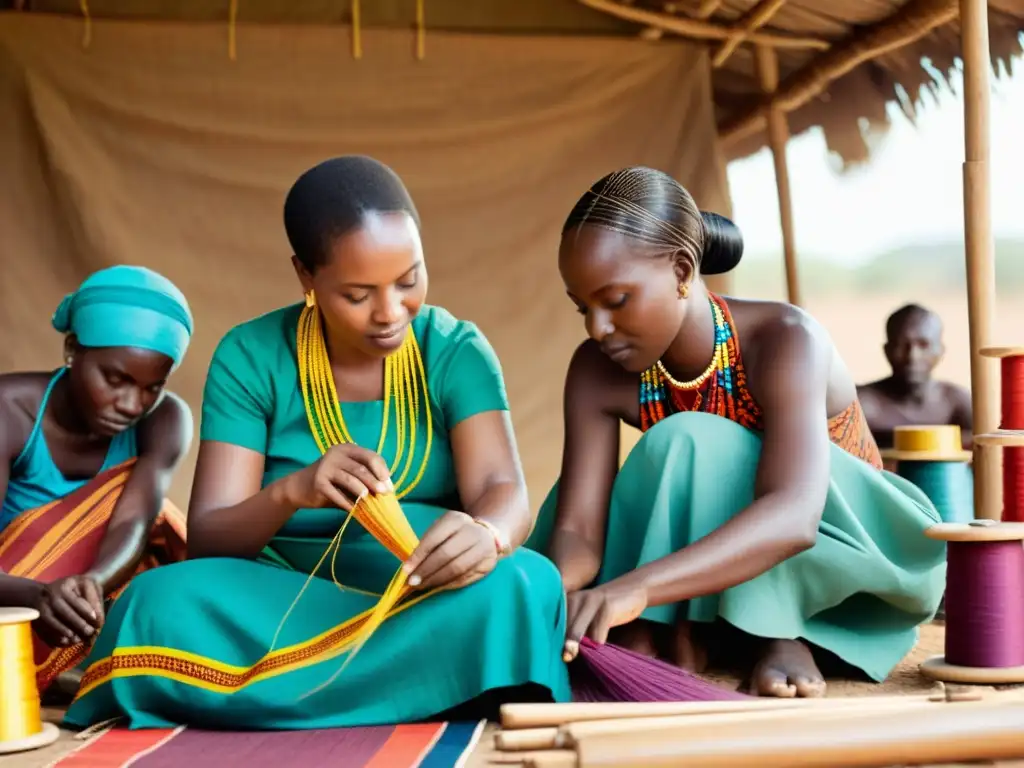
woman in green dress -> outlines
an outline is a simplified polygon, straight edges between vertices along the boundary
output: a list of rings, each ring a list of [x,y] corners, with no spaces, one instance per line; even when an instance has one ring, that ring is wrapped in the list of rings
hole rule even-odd
[[[204,395],[200,450],[189,513],[189,560],[136,578],[112,610],[87,662],[80,695],[67,713],[67,722],[81,727],[120,715],[134,728],[177,724],[240,729],[280,729],[399,723],[440,716],[488,714],[497,703],[512,700],[568,700],[570,684],[561,656],[565,633],[565,603],[559,574],[549,560],[520,546],[532,525],[499,362],[476,326],[426,303],[427,280],[416,211],[401,181],[390,169],[367,157],[341,157],[324,162],[300,176],[285,202],[285,224],[305,302],[258,317],[229,331],[213,355]],[[352,648],[354,623],[376,603],[401,563],[357,522],[347,527],[336,552],[323,558],[352,506],[393,489],[421,542],[403,566],[417,595],[386,621],[342,670]]]
[[[584,194],[565,222],[558,263],[569,295],[584,316],[588,336],[570,362],[565,387],[565,442],[561,478],[546,500],[528,545],[549,553],[561,571],[568,596],[567,655],[573,656],[583,635],[602,642],[614,627],[617,641],[647,654],[663,653],[689,669],[701,669],[709,647],[738,654],[720,660],[731,666],[753,656],[750,683],[755,694],[812,697],[825,691],[819,661],[837,658],[872,678],[881,680],[915,643],[918,625],[934,616],[944,587],[944,546],[923,536],[926,528],[940,521],[935,508],[913,484],[882,470],[880,457],[857,400],[854,380],[824,329],[803,311],[788,304],[720,298],[707,290],[700,276],[731,270],[743,254],[737,227],[723,217],[701,213],[686,190],[667,175],[647,168],[630,168],[606,176]],[[645,432],[620,469],[618,458],[621,421]]]

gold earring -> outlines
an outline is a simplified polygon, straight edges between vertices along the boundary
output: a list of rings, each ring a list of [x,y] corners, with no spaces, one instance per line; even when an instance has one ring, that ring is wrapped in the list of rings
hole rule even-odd
[[[313,308],[316,304],[316,299],[314,291],[312,289],[305,293],[305,301],[306,307]]]
[[[678,292],[679,298],[686,298],[688,294],[688,284],[680,282],[678,288]]]

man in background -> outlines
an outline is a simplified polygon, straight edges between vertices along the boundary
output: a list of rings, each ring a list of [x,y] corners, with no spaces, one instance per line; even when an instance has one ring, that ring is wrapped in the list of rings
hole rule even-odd
[[[973,427],[971,397],[967,390],[952,383],[935,380],[931,375],[944,354],[942,321],[937,314],[916,304],[909,304],[895,311],[887,320],[884,352],[892,370],[892,376],[858,387],[858,395],[870,429],[880,448],[892,447],[894,427],[908,425],[937,425],[954,424],[960,426],[964,449],[971,449]]]

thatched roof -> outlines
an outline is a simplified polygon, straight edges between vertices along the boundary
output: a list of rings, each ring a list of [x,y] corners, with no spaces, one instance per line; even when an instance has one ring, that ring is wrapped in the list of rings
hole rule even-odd
[[[680,37],[707,42],[715,60],[713,78],[718,122],[728,157],[741,157],[757,150],[767,142],[758,110],[764,103],[752,42],[766,43],[778,52],[779,96],[788,113],[791,134],[822,125],[829,147],[849,163],[866,159],[869,152],[867,136],[887,127],[886,104],[897,101],[911,117],[922,90],[943,87],[943,76],[952,70],[960,48],[957,0],[576,0],[425,0],[427,28],[498,33],[639,35],[668,41]],[[149,18],[226,21],[232,0],[89,0],[90,13],[96,18]],[[237,22],[349,23],[351,0],[237,0]],[[1020,30],[1024,30],[1024,0],[991,0],[989,22],[993,60],[1002,68],[1021,52]],[[414,20],[416,0],[362,0],[362,23],[366,26],[408,27]],[[21,4],[33,12],[80,14],[80,0],[0,0],[0,6]],[[922,59],[930,60],[931,70],[924,69]],[[741,37],[731,33],[736,29],[747,30]]]

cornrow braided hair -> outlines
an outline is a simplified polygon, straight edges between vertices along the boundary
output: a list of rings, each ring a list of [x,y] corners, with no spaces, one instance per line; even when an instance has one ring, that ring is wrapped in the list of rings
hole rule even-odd
[[[603,227],[656,247],[657,254],[686,259],[695,273],[717,274],[729,271],[739,263],[743,249],[742,236],[733,222],[718,214],[702,212],[686,189],[665,173],[648,167],[636,166],[613,172],[596,182],[576,203],[563,225],[563,234],[572,229],[588,225]]]

